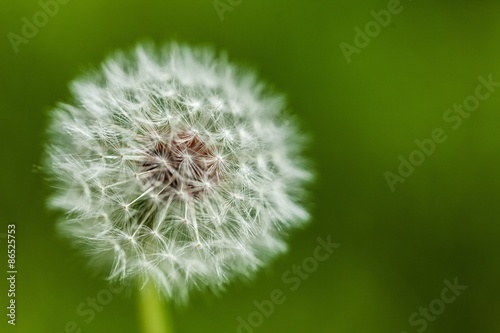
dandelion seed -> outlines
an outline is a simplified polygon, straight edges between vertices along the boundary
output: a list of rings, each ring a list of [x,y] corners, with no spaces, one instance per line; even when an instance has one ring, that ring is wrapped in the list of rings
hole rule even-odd
[[[253,74],[239,69],[208,50],[170,44],[159,50],[152,47],[138,46],[130,53],[116,55],[105,62],[100,71],[93,76],[75,80],[72,85],[73,100],[71,104],[61,104],[54,110],[50,129],[51,141],[47,151],[47,166],[57,188],[51,199],[52,206],[66,212],[67,216],[59,224],[60,229],[92,259],[107,270],[109,279],[123,281],[135,279],[150,280],[167,297],[175,301],[186,301],[192,289],[207,287],[215,291],[221,289],[233,278],[250,276],[273,257],[286,250],[285,239],[288,231],[306,222],[309,216],[303,206],[303,186],[311,179],[301,157],[301,140],[292,122],[285,117],[282,97],[269,94],[266,87],[257,81]]]

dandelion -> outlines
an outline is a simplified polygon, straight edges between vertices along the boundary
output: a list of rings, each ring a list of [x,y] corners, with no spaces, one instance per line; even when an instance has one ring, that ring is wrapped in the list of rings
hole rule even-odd
[[[71,85],[73,99],[71,103],[59,105],[52,113],[47,165],[56,188],[50,202],[52,206],[67,213],[59,225],[61,231],[91,259],[92,264],[107,272],[109,280],[123,282],[132,280],[149,281],[164,297],[176,302],[185,302],[193,289],[221,290],[231,279],[250,276],[272,258],[286,250],[285,238],[288,232],[306,222],[309,216],[303,207],[304,185],[311,177],[301,157],[302,140],[294,125],[285,115],[283,97],[267,93],[269,88],[257,81],[254,74],[231,65],[224,55],[218,56],[209,50],[170,44],[158,50],[151,46],[137,46],[131,53],[119,53],[108,59],[96,73],[76,80]]]

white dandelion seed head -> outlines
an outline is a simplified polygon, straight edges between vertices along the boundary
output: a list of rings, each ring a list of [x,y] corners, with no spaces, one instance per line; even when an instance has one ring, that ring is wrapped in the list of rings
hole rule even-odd
[[[273,257],[286,249],[285,238],[289,230],[306,222],[309,216],[303,207],[304,185],[311,177],[300,156],[302,141],[294,125],[284,114],[283,97],[269,94],[266,86],[256,80],[254,75],[231,65],[223,55],[218,57],[211,51],[170,43],[160,50],[150,46],[138,46],[130,53],[115,55],[105,62],[99,72],[72,82],[73,103],[61,104],[54,110],[50,133],[51,142],[47,150],[47,166],[57,187],[51,198],[51,205],[66,212],[65,218],[59,223],[60,229],[85,251],[95,263],[109,270],[109,279],[123,281],[134,279],[151,280],[165,296],[176,301],[186,301],[190,290],[208,287],[217,292],[233,277],[248,277]]]

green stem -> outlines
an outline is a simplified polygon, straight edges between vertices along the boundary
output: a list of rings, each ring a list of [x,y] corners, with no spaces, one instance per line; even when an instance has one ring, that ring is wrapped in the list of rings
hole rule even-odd
[[[138,297],[141,333],[173,333],[167,304],[160,299],[157,291],[152,283],[148,283],[140,289]]]

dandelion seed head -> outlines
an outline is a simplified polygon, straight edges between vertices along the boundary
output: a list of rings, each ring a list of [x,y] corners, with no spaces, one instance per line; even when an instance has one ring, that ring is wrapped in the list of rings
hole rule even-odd
[[[302,139],[292,121],[285,116],[283,97],[269,93],[269,89],[257,80],[254,74],[230,64],[224,55],[218,56],[208,49],[169,44],[160,49],[150,46],[139,45],[130,53],[119,53],[109,58],[95,74],[75,80],[72,85],[73,100],[53,110],[47,154],[47,166],[56,188],[50,200],[52,207],[66,212],[65,216],[59,223],[60,230],[85,252],[96,266],[106,270],[109,279],[123,282],[135,279],[151,280],[166,297],[179,302],[187,301],[191,289],[209,288],[217,292],[235,277],[249,277],[272,258],[286,250],[285,240],[288,232],[306,222],[310,218],[303,206],[304,186],[312,178],[301,156]]]

